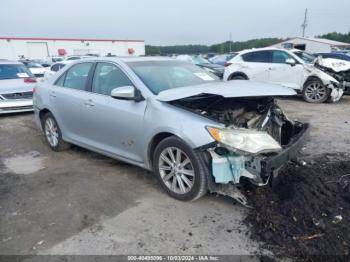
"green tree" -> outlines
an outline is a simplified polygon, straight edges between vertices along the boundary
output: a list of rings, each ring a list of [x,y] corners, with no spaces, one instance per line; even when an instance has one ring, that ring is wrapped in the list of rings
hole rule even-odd
[[[333,33],[328,33],[323,35],[317,36],[319,38],[323,38],[331,40],[343,42],[348,43],[350,43],[350,32],[349,32],[346,34],[344,34],[336,32],[331,32]]]

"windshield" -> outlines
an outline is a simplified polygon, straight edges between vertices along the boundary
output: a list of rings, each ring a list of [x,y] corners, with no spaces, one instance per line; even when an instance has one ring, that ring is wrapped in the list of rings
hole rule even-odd
[[[22,78],[33,77],[32,73],[23,65],[15,64],[0,64],[0,80],[9,79],[17,79]]]
[[[218,77],[205,71],[199,67],[190,63],[182,61],[146,61],[142,62],[131,62],[127,63],[136,74],[153,93],[156,94],[160,93],[162,91],[175,88],[191,86],[204,84],[210,82],[219,81]]]
[[[316,57],[306,52],[300,51],[296,52],[293,53],[298,56],[300,58],[306,63],[313,63],[316,58]]]

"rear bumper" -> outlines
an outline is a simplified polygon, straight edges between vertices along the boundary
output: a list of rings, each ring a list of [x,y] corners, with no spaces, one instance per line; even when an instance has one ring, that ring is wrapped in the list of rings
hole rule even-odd
[[[0,114],[16,113],[23,112],[28,112],[33,111],[33,100],[31,99],[20,99],[16,100],[10,100],[0,101]]]
[[[298,134],[295,135],[291,140],[288,145],[284,147],[283,151],[282,151],[275,155],[267,157],[261,161],[261,172],[262,176],[267,177],[271,175],[275,177],[278,176],[279,172],[288,162],[288,161],[297,159],[300,151],[305,144],[309,136],[309,124],[301,124],[301,129]]]

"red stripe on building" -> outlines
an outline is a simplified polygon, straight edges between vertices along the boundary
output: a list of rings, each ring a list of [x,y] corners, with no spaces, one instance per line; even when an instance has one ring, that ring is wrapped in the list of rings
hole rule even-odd
[[[100,42],[142,42],[142,43],[146,41],[144,40],[134,40],[116,39],[96,39],[84,38],[86,39],[80,38],[82,39],[74,38],[37,38],[17,37],[0,37],[0,40],[20,40],[39,41],[75,41]]]

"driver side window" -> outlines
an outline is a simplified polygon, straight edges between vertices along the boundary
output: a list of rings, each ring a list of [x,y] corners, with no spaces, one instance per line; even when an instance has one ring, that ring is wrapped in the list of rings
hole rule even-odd
[[[92,88],[92,92],[95,93],[110,96],[113,89],[118,87],[127,86],[134,86],[130,80],[121,69],[119,69],[116,65],[109,63],[98,63],[96,67],[93,79]]]
[[[279,63],[284,64],[288,58],[292,58],[288,53],[281,51],[273,51],[272,59],[272,63]]]

